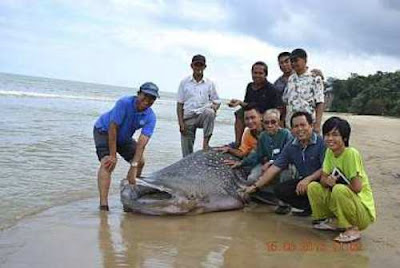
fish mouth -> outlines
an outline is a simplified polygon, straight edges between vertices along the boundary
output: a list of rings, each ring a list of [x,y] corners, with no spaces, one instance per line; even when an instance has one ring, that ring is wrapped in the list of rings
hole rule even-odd
[[[162,186],[151,184],[137,178],[136,185],[132,185],[125,179],[121,181],[121,201],[125,210],[150,215],[179,215],[186,214],[192,210],[193,210],[196,205],[194,200],[190,200],[183,195],[178,194],[172,190]]]

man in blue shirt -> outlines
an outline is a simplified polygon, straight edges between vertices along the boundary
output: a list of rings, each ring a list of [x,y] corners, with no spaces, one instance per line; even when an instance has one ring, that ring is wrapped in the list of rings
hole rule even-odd
[[[118,100],[113,108],[99,117],[95,124],[93,133],[98,158],[101,163],[98,172],[98,186],[100,198],[100,210],[109,210],[108,205],[108,196],[111,180],[111,174],[115,167],[117,162],[117,151],[131,165],[127,175],[128,183],[135,184],[136,177],[140,176],[144,165],[144,161],[142,157],[145,147],[153,133],[156,123],[156,117],[151,107],[156,99],[159,98],[158,88],[154,83],[148,82],[140,86],[137,96],[124,97]],[[132,137],[136,130],[141,129],[141,134],[136,142]]]
[[[263,174],[257,182],[245,189],[246,194],[255,192],[261,187],[269,185],[281,171],[287,168],[289,164],[294,164],[299,174],[299,178],[295,180],[290,180],[280,183],[275,186],[274,192],[277,198],[289,204],[293,207],[303,210],[301,213],[295,213],[299,216],[307,216],[311,214],[311,210],[307,194],[307,187],[310,182],[320,179],[325,149],[323,139],[313,131],[312,116],[305,112],[295,112],[291,119],[292,134],[296,137],[291,143],[287,144],[279,156],[274,162],[272,166]]]

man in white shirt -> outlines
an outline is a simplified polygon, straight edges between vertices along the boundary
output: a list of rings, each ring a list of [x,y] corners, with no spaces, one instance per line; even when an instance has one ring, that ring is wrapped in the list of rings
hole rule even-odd
[[[177,99],[177,113],[181,136],[181,143],[183,158],[193,152],[193,147],[197,128],[203,128],[203,150],[209,150],[209,142],[213,132],[216,112],[221,103],[217,93],[215,85],[211,80],[204,77],[204,70],[206,67],[206,60],[204,56],[200,55],[195,55],[192,59],[191,67],[193,71],[192,75],[182,80],[179,87]]]

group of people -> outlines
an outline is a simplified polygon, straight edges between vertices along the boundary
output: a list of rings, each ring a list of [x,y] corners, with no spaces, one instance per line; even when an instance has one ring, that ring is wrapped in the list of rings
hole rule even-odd
[[[324,230],[343,230],[334,240],[340,242],[351,242],[361,238],[361,231],[376,219],[375,207],[372,192],[360,153],[354,147],[349,147],[350,125],[346,120],[338,117],[331,117],[322,125],[322,136],[320,136],[322,119],[324,108],[324,89],[322,73],[318,70],[309,70],[307,63],[307,52],[300,48],[291,51],[278,54],[278,63],[283,74],[272,84],[267,80],[268,67],[263,61],[257,61],[251,68],[252,82],[247,85],[244,100],[232,99],[227,105],[231,107],[241,107],[235,113],[235,141],[216,150],[236,156],[240,161],[226,160],[225,164],[229,165],[233,168],[246,167],[249,171],[248,181],[254,183],[244,189],[243,194],[252,196],[256,193],[265,193],[277,200],[276,214],[287,214],[292,211],[292,215],[303,216],[313,215],[313,228]],[[156,116],[150,107],[159,96],[158,87],[149,81],[140,87],[137,96],[121,98],[110,111],[100,116],[94,127],[94,137],[97,155],[100,162],[98,173],[98,183],[101,210],[108,210],[108,195],[111,179],[111,174],[116,165],[118,152],[131,166],[126,177],[133,185],[144,167],[143,152],[155,128]],[[212,136],[217,112],[221,104],[214,82],[204,76],[206,66],[206,58],[201,55],[194,55],[191,62],[192,74],[181,81],[177,96],[177,115],[181,137],[181,146],[183,158],[192,153],[197,129],[203,128],[203,150],[209,150],[209,143]],[[142,130],[137,142],[131,137],[138,128]]]

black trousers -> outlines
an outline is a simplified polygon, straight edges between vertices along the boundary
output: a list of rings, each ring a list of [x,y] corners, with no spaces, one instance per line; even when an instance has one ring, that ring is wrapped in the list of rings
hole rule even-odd
[[[300,180],[294,179],[292,179],[287,181],[277,184],[274,189],[274,192],[277,198],[286,203],[298,209],[302,209],[304,210],[311,211],[311,209],[307,194],[303,195],[297,195],[296,191],[296,187],[298,183]]]

